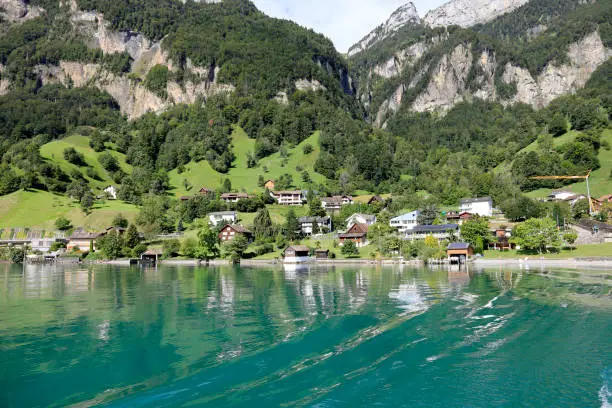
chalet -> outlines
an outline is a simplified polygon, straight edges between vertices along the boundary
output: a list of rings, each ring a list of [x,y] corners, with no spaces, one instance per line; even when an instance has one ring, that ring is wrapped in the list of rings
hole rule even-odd
[[[513,249],[516,249],[516,244],[509,242],[512,235],[510,230],[501,227],[493,230],[493,240],[489,244],[489,249],[496,250],[505,251]]]
[[[462,264],[469,260],[474,255],[474,251],[470,243],[450,243],[447,248],[447,255],[451,263],[457,263]]]
[[[370,226],[376,223],[377,219],[378,218],[374,215],[355,213],[346,219],[345,221],[348,228],[352,227],[355,224],[366,224]]]
[[[415,228],[418,224],[418,218],[420,214],[420,210],[417,210],[412,212],[401,215],[390,220],[390,227],[397,229],[399,233],[404,233]]]
[[[385,205],[385,200],[381,197],[376,195],[372,197],[371,197],[367,203],[367,205],[371,206],[374,205]]]
[[[227,203],[236,203],[242,200],[253,198],[253,196],[246,193],[226,193],[221,195],[221,200]]]
[[[350,240],[354,242],[357,247],[362,247],[367,245],[367,234],[369,227],[367,224],[355,224],[345,233],[339,234],[338,237],[340,241],[341,247],[346,241]]]
[[[310,248],[306,246],[302,245],[297,245],[293,246],[290,246],[284,250],[284,263],[294,264],[297,263],[304,263],[310,261]]]
[[[575,193],[565,190],[553,190],[547,197],[548,202],[549,201],[565,201],[569,198],[575,196]]]
[[[70,251],[76,249],[83,251],[89,251],[91,247],[95,252],[96,248],[96,240],[101,237],[106,235],[107,232],[96,233],[92,233],[86,232],[82,230],[75,230],[72,235],[68,238],[67,249]]]
[[[275,181],[273,180],[267,180],[264,184],[264,188],[270,190],[268,191],[273,191],[275,188]]]
[[[208,214],[210,224],[215,227],[221,224],[227,225],[228,224],[235,224],[237,220],[237,213],[234,211],[226,211],[222,212],[214,212]]]
[[[336,196],[321,198],[321,204],[324,210],[328,212],[339,212],[343,206],[353,204],[353,197],[345,195],[340,196]]]
[[[277,191],[272,193],[274,197],[279,205],[298,206],[303,205],[306,200],[305,195],[302,191],[298,190],[294,190],[292,191]]]
[[[326,233],[332,231],[332,224],[331,217],[327,216],[323,217],[315,217],[307,216],[298,218],[298,222],[300,223],[301,232],[305,235],[309,235],[313,234],[314,226],[315,222],[318,226],[318,231],[321,233]]]
[[[608,207],[608,208],[612,208],[612,195],[606,195],[596,199],[592,199],[593,207],[596,212],[600,212],[604,206],[605,205],[609,206]]]
[[[441,241],[448,239],[452,236],[458,237],[460,232],[459,224],[444,224],[442,225],[419,225],[410,230],[406,230],[404,234],[405,238],[409,240],[419,240],[424,239],[429,236],[432,236],[436,238]]]
[[[222,228],[218,235],[220,241],[225,242],[233,240],[237,235],[243,235],[250,243],[252,240],[253,233],[241,225],[232,224],[228,224],[223,228]]]
[[[216,192],[212,189],[206,187],[202,187],[199,191],[199,194],[202,195],[211,195],[215,193]]]
[[[485,217],[491,217],[493,214],[493,202],[491,197],[484,197],[480,198],[468,198],[460,200],[460,212],[466,212],[472,214],[476,214]]]
[[[466,221],[470,220],[474,215],[467,212],[450,212],[446,214],[446,219],[448,223],[456,223],[460,225],[461,225]]]

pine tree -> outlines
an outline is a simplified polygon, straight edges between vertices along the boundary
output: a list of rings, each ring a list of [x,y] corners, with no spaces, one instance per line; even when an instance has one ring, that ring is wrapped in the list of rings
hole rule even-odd
[[[137,230],[136,226],[134,224],[130,224],[126,232],[125,240],[128,247],[133,249],[134,248],[140,243],[140,237]]]
[[[271,218],[268,210],[265,206],[257,211],[254,220],[254,230],[255,236],[258,240],[268,238],[273,236],[273,226]]]
[[[288,213],[286,219],[284,230],[286,238],[291,241],[298,239],[300,234],[300,227],[299,222],[292,207]]]

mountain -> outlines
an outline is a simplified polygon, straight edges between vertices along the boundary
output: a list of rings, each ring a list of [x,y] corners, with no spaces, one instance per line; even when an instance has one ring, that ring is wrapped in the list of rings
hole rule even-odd
[[[488,1],[472,0],[453,0],[427,14],[420,25],[412,21],[388,35],[379,35],[368,41],[369,47],[359,47],[360,51],[352,54],[350,60],[353,72],[358,79],[358,95],[363,104],[367,106],[372,123],[381,127],[399,111],[426,112],[447,111],[460,102],[476,98],[504,104],[525,103],[538,110],[549,105],[554,99],[583,88],[590,77],[612,54],[612,38],[610,34],[610,22],[612,6],[607,0],[584,4],[575,0]]]

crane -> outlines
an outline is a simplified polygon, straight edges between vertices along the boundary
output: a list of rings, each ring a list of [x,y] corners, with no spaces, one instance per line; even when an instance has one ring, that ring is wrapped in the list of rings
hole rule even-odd
[[[594,210],[593,209],[593,205],[591,197],[589,181],[592,170],[589,170],[587,174],[582,176],[534,176],[528,178],[535,180],[586,180],[587,192],[588,199],[589,205],[589,215],[593,215]]]

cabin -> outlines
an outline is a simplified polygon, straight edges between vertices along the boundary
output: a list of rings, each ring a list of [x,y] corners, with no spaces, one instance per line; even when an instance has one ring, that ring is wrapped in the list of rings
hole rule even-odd
[[[235,224],[237,221],[237,213],[234,211],[225,211],[221,212],[213,212],[208,214],[210,224],[215,227],[221,224],[227,225],[228,224]]]
[[[298,190],[293,190],[291,191],[279,191],[272,193],[274,197],[279,205],[296,206],[302,206],[306,200],[305,195],[302,191]]]
[[[377,205],[385,205],[385,200],[381,197],[377,195],[376,195],[372,197],[371,197],[367,203],[368,206]]]
[[[310,248],[306,246],[302,245],[296,245],[294,246],[290,246],[284,250],[284,263],[304,263],[310,261]]]
[[[390,226],[395,229],[397,229],[400,234],[404,233],[415,228],[418,224],[418,218],[420,214],[420,210],[418,210],[390,219]]]
[[[199,191],[199,194],[202,195],[211,195],[215,193],[216,192],[212,189],[206,187],[202,187]]]
[[[251,231],[240,225],[231,224],[227,224],[224,228],[222,228],[218,235],[220,242],[227,242],[233,240],[237,235],[242,235],[246,238],[248,242],[251,242],[253,235]]]
[[[474,251],[470,243],[450,243],[447,248],[447,255],[451,263],[465,264],[468,260],[474,256]]]
[[[106,228],[106,234],[113,232],[119,235],[123,235],[127,230],[126,228],[113,226],[111,227]]]
[[[369,227],[367,224],[355,224],[350,228],[348,229],[346,233],[339,234],[338,237],[340,241],[340,245],[343,246],[345,242],[349,240],[354,242],[357,247],[362,247],[368,244],[367,238],[367,234]]]
[[[307,216],[298,218],[302,234],[307,235],[312,235],[315,230],[315,222],[317,226],[318,233],[329,233],[332,229],[332,222],[331,217],[327,216],[323,217],[317,217]]]
[[[225,193],[221,195],[221,200],[227,203],[236,203],[240,201],[240,200],[244,200],[253,198],[254,197],[246,193]]]
[[[148,250],[141,255],[141,264],[150,265],[157,265],[163,253],[162,250],[158,249],[150,249],[152,250]]]
[[[484,197],[480,198],[467,198],[460,200],[460,213],[466,212],[472,214],[476,214],[485,217],[491,217],[493,214],[493,202],[491,197]]]
[[[453,236],[458,237],[460,233],[460,226],[457,224],[445,224],[441,225],[419,225],[410,230],[408,230],[404,233],[405,239],[414,241],[415,240],[422,240],[429,236],[432,236],[440,241],[446,240]]]
[[[86,232],[82,230],[75,230],[72,235],[68,239],[67,246],[67,250],[70,251],[77,249],[86,252],[93,248],[94,252],[96,249],[96,240],[103,236],[107,235],[107,232],[96,233],[92,233]]]
[[[465,222],[473,218],[473,215],[467,212],[450,212],[446,214],[446,219],[448,223],[455,223],[461,225]]]
[[[267,180],[264,184],[264,188],[270,190],[268,191],[273,191],[275,188],[275,181],[273,180]]]
[[[345,222],[348,228],[352,227],[355,224],[366,224],[370,226],[376,223],[377,219],[378,218],[374,215],[355,213],[346,219]]]
[[[316,260],[325,260],[329,259],[329,257],[330,251],[326,249],[316,249],[314,255]]]
[[[339,212],[343,206],[353,204],[353,197],[346,195],[337,196],[327,197],[321,198],[321,204],[323,209],[328,212]]]

